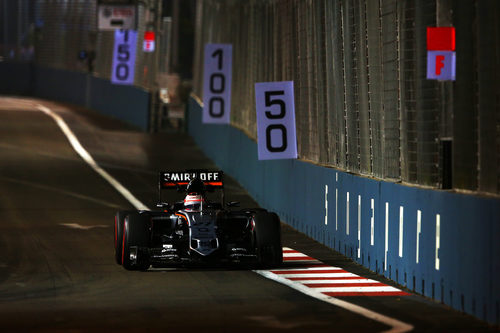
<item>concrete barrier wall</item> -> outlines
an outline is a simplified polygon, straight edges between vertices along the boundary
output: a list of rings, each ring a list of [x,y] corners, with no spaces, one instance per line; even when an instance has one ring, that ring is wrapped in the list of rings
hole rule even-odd
[[[149,125],[149,110],[150,94],[143,89],[133,86],[114,85],[108,80],[92,76],[85,73],[38,66],[27,63],[0,62],[0,94],[21,95],[27,95],[84,106],[124,121],[143,130],[147,130]]]
[[[277,212],[284,222],[324,244],[340,252],[372,270],[389,278],[417,293],[427,296],[492,323],[499,323],[500,309],[500,199],[490,198],[406,186],[362,177],[296,160],[257,161],[257,144],[236,128],[226,125],[201,125],[201,106],[193,99],[189,100],[189,132],[196,142],[219,167],[238,180],[257,201],[263,207]]]
[[[90,92],[90,98],[87,107],[101,112],[101,113],[121,119],[145,131],[149,129],[150,93],[140,88],[133,86],[116,85],[112,84],[107,80],[101,78],[91,77],[91,81],[89,86]]]
[[[33,68],[32,64],[23,62],[0,62],[0,94],[19,95],[27,95],[31,94],[33,87],[33,82],[32,78],[33,72]]]

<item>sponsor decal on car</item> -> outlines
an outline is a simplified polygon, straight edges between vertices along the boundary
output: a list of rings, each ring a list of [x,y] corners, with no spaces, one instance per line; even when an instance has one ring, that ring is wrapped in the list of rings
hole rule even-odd
[[[187,185],[190,181],[196,177],[203,181],[206,186],[221,187],[223,186],[222,177],[222,171],[197,171],[189,172],[184,171],[180,172],[160,172],[160,184],[164,187],[174,187]]]

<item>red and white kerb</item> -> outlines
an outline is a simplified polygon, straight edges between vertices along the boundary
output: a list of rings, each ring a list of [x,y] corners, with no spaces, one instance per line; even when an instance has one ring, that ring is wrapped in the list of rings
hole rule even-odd
[[[290,268],[271,270],[270,273],[286,279],[293,283],[298,283],[304,286],[322,294],[335,297],[344,296],[407,296],[409,294],[399,289],[375,280],[366,278],[349,272],[341,268],[331,266],[298,251],[285,247],[283,250],[283,256],[284,266],[290,266]]]

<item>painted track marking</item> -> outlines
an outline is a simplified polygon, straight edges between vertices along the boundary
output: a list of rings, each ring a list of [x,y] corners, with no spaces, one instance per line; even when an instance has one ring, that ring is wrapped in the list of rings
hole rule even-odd
[[[60,223],[60,225],[70,228],[75,229],[84,230],[88,230],[96,228],[107,228],[110,226],[104,225],[89,225],[91,226],[86,225],[82,225],[75,223]]]
[[[48,108],[42,105],[38,105],[37,109],[43,112],[54,120],[61,130],[65,135],[72,147],[83,160],[96,172],[101,176],[138,210],[148,210],[148,207],[146,206],[140,201],[127,189],[119,182],[107,172],[99,166],[88,152],[82,146],[77,138],[62,118],[57,114]]]
[[[328,265],[316,259],[287,247],[283,248],[283,259],[285,264],[294,265],[290,268],[284,268],[269,270],[255,270],[253,271],[267,278],[286,285],[292,288],[310,296],[387,325],[392,328],[384,332],[399,333],[412,331],[414,327],[411,325],[362,307],[337,298],[335,297],[350,296],[402,296],[411,295],[396,288],[375,280],[365,278],[347,271],[341,268]]]

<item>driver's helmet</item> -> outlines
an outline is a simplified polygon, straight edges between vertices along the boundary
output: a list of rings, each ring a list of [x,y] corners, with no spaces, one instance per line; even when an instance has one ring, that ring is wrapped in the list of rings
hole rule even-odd
[[[187,195],[188,194],[193,194],[193,193],[202,195],[204,194],[206,189],[204,184],[203,181],[196,177],[189,182],[186,188]]]
[[[190,211],[200,211],[202,203],[204,200],[201,194],[189,194],[185,197],[184,202],[184,209]]]

